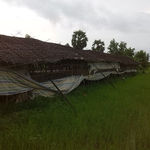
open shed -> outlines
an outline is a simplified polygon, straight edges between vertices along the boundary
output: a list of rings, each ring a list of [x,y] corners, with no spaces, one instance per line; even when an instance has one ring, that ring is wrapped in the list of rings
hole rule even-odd
[[[89,80],[97,80],[101,79],[99,69],[103,72],[108,75],[115,73],[115,69],[121,73],[127,71],[131,71],[136,70],[138,63],[134,60],[130,58],[124,56],[114,55],[104,53],[96,52],[89,50],[77,50],[71,47],[53,43],[44,42],[36,39],[30,38],[23,38],[0,35],[0,72],[1,70],[0,78],[1,86],[0,91],[0,95],[1,99],[6,99],[10,100],[15,99],[19,101],[19,97],[23,99],[22,97],[28,98],[32,95],[36,96],[40,94],[44,96],[49,96],[53,95],[57,93],[57,89],[52,85],[51,80],[54,80],[57,85],[64,93],[68,93],[78,86],[84,79]]]

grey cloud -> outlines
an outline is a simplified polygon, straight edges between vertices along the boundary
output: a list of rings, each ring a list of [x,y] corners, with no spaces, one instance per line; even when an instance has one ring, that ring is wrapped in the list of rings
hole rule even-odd
[[[64,0],[60,1],[54,0],[49,0],[45,1],[39,0],[21,0],[23,1],[17,0],[12,0],[11,3],[14,5],[22,6],[23,7],[27,7],[32,10],[34,11],[41,16],[47,19],[51,22],[55,24],[60,23],[62,23],[64,19],[68,20],[68,21],[73,27],[73,23],[74,24],[82,25],[87,24],[90,26],[95,26],[102,27],[107,21],[105,17],[106,16],[99,15],[96,11],[95,6],[93,6],[93,2],[89,0],[83,1],[79,0],[73,1],[75,0]],[[6,1],[10,3],[11,2],[9,0],[5,0],[6,3]]]
[[[93,31],[99,35],[97,36],[101,36],[101,30],[103,30],[103,35],[105,35],[104,31],[105,32],[110,33],[115,33],[120,35],[124,35],[128,38],[129,37],[139,37],[135,35],[141,34],[140,35],[148,36],[150,32],[149,23],[150,25],[150,14],[145,12],[150,11],[148,7],[150,0],[125,0],[127,1],[121,0],[110,0],[104,1],[96,0],[90,1],[92,0],[10,0],[3,0],[3,1],[16,6],[29,8],[31,10],[35,12],[40,16],[48,20],[54,25],[59,25],[66,29],[71,28],[81,29],[90,32],[89,30]],[[111,37],[114,35],[109,35],[107,36]],[[146,42],[148,38],[145,38]]]
[[[32,10],[34,11],[41,16],[47,19],[52,23],[55,25],[57,24],[61,24],[67,28],[69,26],[73,26],[75,25],[81,27],[85,27],[94,28],[98,30],[100,30],[103,28],[111,30],[115,30],[121,32],[135,32],[139,30],[141,31],[145,31],[149,29],[147,25],[150,23],[149,16],[149,14],[143,13],[136,13],[120,12],[114,13],[108,6],[103,3],[96,1],[98,3],[94,3],[93,1],[88,0],[84,1],[78,0],[58,0],[48,0],[44,1],[40,0],[21,0],[23,1],[17,0],[12,0],[12,3],[16,5],[27,7]],[[115,3],[118,4],[118,0],[115,0],[113,6]],[[127,6],[129,6],[129,1],[126,1]],[[139,3],[138,5],[135,7],[139,7]],[[144,1],[142,5],[146,4],[144,3]],[[66,20],[65,23],[64,22],[63,24],[64,20]],[[126,6],[122,6],[123,8]]]
[[[140,12],[142,13],[138,13],[128,14],[129,13],[124,14],[118,13],[119,14],[114,14],[112,13],[108,18],[107,16],[108,25],[107,23],[107,28],[110,30],[114,30],[124,33],[128,34],[129,32],[129,34],[139,32],[150,32],[149,23],[150,25],[150,14],[144,13]]]

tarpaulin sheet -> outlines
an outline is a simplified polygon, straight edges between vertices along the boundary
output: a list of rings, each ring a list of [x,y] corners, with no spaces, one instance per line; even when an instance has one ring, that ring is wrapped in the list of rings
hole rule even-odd
[[[116,68],[118,71],[120,68],[120,67],[119,63],[114,63],[110,62],[112,63],[102,62],[96,62],[98,63],[94,62],[96,63],[88,63],[89,68],[88,72],[89,70],[89,74],[91,74],[92,70],[93,72],[97,72],[98,69],[112,69],[112,67]]]
[[[0,68],[0,95],[11,95],[15,94],[22,93],[35,89],[40,89],[56,93],[55,91],[35,81],[29,78],[28,77],[11,70],[4,69]]]
[[[59,79],[52,81],[55,83],[62,93],[66,94],[70,92],[74,89],[79,86],[79,85],[82,81],[84,79],[83,76],[72,76],[68,77]],[[39,95],[42,96],[49,97],[54,95],[54,93],[49,93],[48,91],[36,89],[33,91],[33,95],[34,97]],[[54,90],[57,90],[55,86],[53,85],[51,81],[45,81],[47,82],[43,82],[42,84],[47,87]]]
[[[114,74],[114,75],[117,74],[121,75],[122,74],[132,72],[137,72],[137,70],[127,70],[122,72],[112,71],[104,72],[100,73],[96,73],[92,75],[84,76],[84,79],[91,81],[101,80],[102,79],[109,76],[109,75]]]
[[[24,75],[16,72],[12,70],[9,70],[0,68],[0,95],[10,95],[22,93],[32,90],[33,94],[33,96],[41,95],[42,96],[52,96],[56,93],[58,93],[58,91],[52,83],[53,82],[49,81],[43,83],[39,83]],[[54,82],[63,93],[68,93],[78,86],[83,79],[83,76],[73,76],[69,77],[60,79],[54,80]]]
[[[47,97],[52,96],[56,93],[58,93],[58,91],[51,81],[47,81],[42,83],[39,83],[24,75],[20,73],[18,73],[12,70],[8,70],[6,69],[0,68],[0,95],[10,95],[22,93],[33,90],[32,91],[33,97],[38,96],[38,95],[45,96]],[[54,81],[54,82],[60,90],[62,93],[66,94],[70,92],[78,86],[84,79],[89,80],[99,80],[104,78],[105,75],[105,77],[109,76],[111,74],[117,74],[117,72],[116,71],[112,71],[110,72],[103,72],[104,76],[101,73],[96,73],[92,75],[86,76],[72,76],[55,80]],[[127,70],[123,72],[119,72],[119,74],[122,74],[126,72],[136,72],[136,70]]]

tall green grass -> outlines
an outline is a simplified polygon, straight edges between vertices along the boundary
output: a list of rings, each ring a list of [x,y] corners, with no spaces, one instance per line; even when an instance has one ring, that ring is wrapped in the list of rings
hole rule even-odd
[[[98,84],[93,84],[89,86],[78,88],[66,96],[75,108],[77,112],[76,114],[69,105],[59,96],[52,98],[37,98],[29,102],[25,102],[21,104],[0,105],[0,150],[77,150],[106,150],[104,149],[113,150],[146,150],[150,149],[150,76],[149,69],[146,74],[138,74],[135,76],[127,77],[124,82],[120,79],[111,80],[116,88],[115,90],[107,81],[103,81]]]

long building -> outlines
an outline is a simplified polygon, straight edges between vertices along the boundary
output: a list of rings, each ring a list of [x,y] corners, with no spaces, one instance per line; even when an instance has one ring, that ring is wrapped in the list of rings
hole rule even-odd
[[[60,89],[63,93],[67,93],[71,91],[75,88],[84,80],[99,80],[112,74],[121,74],[129,72],[136,72],[137,70],[138,62],[128,57],[124,56],[108,54],[104,53],[96,52],[89,50],[77,50],[71,47],[53,43],[44,42],[36,39],[30,38],[23,38],[0,35],[0,85],[0,93],[1,99],[16,99],[16,100],[29,98],[31,96],[33,97],[39,95],[46,96],[50,96],[56,94],[57,90],[54,86],[51,81],[55,81],[56,84]]]

